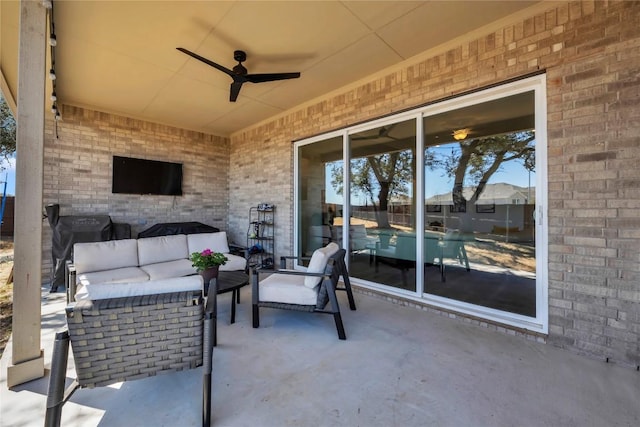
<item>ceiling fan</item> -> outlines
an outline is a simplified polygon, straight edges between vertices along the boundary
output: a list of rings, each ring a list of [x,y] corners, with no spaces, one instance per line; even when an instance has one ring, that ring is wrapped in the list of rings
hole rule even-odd
[[[254,83],[259,83],[296,78],[300,77],[300,72],[287,73],[248,74],[247,70],[242,64],[246,59],[246,52],[239,50],[234,51],[234,59],[239,62],[231,70],[197,54],[181,47],[177,47],[176,49],[217,69],[232,77],[233,81],[230,88],[230,102],[235,102],[239,94],[242,85],[247,82]]]

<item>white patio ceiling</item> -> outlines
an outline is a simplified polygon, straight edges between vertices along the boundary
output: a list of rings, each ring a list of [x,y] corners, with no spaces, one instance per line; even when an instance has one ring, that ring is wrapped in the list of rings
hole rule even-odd
[[[535,1],[241,1],[74,1],[54,0],[54,23],[58,43],[55,52],[58,102],[225,136],[380,72],[391,69],[405,60],[469,34],[489,34],[506,17],[533,5]],[[234,67],[233,50],[245,50],[248,57],[244,64],[250,73],[302,72],[300,79],[244,85],[236,103],[228,102],[231,77],[178,51],[175,47],[184,47],[228,68]],[[17,85],[17,38],[19,1],[3,0],[0,9],[2,27],[0,31],[0,68],[6,82],[5,87],[15,98]]]

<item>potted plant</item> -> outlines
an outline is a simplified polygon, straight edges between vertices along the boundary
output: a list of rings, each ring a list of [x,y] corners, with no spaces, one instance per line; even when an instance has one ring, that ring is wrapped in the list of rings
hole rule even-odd
[[[209,283],[211,279],[217,277],[219,266],[225,264],[228,259],[223,253],[213,251],[207,248],[200,252],[193,252],[190,257],[193,267],[203,276],[205,288],[205,294],[208,289]]]

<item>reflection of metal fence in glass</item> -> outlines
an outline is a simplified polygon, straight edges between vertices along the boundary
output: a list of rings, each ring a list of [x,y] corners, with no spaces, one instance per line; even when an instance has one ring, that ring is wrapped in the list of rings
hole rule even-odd
[[[409,227],[413,224],[412,219],[412,204],[390,204],[387,211],[389,223],[393,225]],[[351,214],[353,218],[376,222],[377,218],[375,208],[372,206],[351,206]]]

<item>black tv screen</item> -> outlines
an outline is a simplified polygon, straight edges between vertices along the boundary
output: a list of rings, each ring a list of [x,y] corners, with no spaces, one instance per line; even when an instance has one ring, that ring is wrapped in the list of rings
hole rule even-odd
[[[117,156],[113,156],[112,193],[137,194],[172,195],[182,195],[182,164],[167,162]]]

